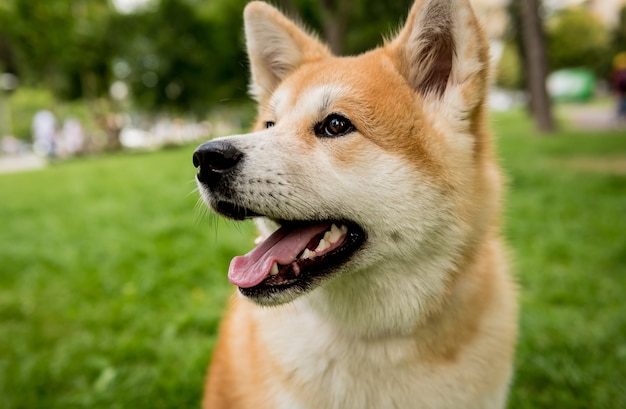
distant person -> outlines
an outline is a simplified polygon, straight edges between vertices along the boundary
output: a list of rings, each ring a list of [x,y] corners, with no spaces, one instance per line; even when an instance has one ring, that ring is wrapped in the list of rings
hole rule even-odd
[[[32,127],[32,132],[35,152],[44,156],[53,157],[55,156],[55,145],[56,123],[56,119],[53,113],[47,110],[41,110],[37,112],[33,118]]]
[[[63,141],[66,155],[70,156],[74,156],[83,152],[85,137],[80,121],[76,118],[70,117],[65,120],[63,124],[62,133]]]
[[[617,96],[617,116],[618,124],[626,123],[626,52],[622,52],[617,54],[613,61],[613,70],[611,76],[611,82]]]

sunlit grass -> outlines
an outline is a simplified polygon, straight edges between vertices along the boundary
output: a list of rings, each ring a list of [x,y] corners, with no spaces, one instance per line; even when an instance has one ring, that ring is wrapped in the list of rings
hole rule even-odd
[[[512,390],[511,408],[611,408],[626,407],[626,385],[623,381],[626,365],[626,305],[622,300],[626,287],[626,168],[620,164],[626,162],[626,133],[562,132],[554,136],[536,137],[531,127],[520,114],[499,116],[496,121],[504,166],[509,176],[509,193],[507,199],[506,231],[514,256],[516,273],[521,286],[521,332],[518,351],[516,380]]]
[[[225,301],[231,291],[223,272],[231,257],[251,243],[250,225],[235,228],[198,209],[191,160],[192,147],[153,154],[116,156],[56,165],[46,170],[0,177],[2,227],[0,234],[0,383],[1,407],[18,408],[121,407],[195,407],[200,399],[200,389],[218,321]]]
[[[127,154],[61,163],[40,171],[0,176],[0,408],[172,408],[197,407],[219,319],[232,290],[225,277],[230,258],[251,248],[253,226],[224,222],[197,205],[191,158],[193,147],[148,154]],[[518,113],[497,116],[495,122],[503,164],[509,177],[505,232],[510,244],[521,289],[521,315],[516,377],[512,390],[510,408],[625,408],[626,308],[622,295],[626,290],[626,172],[620,172],[619,161],[626,158],[626,134],[563,132],[553,138],[537,138],[528,122]],[[618,163],[615,167],[581,165],[579,160]]]

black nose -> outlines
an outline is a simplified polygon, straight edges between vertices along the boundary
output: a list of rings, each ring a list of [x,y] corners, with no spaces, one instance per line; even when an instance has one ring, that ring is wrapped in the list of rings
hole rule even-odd
[[[210,186],[216,183],[226,174],[235,169],[237,165],[243,157],[243,153],[230,143],[223,141],[211,141],[203,144],[197,148],[193,155],[193,164],[198,170],[197,176],[199,181]]]

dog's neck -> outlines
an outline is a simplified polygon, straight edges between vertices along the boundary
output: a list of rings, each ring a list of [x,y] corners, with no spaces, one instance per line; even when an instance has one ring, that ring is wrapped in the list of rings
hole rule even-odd
[[[418,263],[401,260],[387,261],[370,269],[351,273],[338,278],[332,282],[295,301],[297,310],[306,309],[347,336],[370,340],[407,337],[420,338],[421,329],[428,325],[430,334],[440,333],[443,339],[449,329],[445,327],[446,317],[450,315],[451,321],[458,322],[458,315],[471,311],[475,315],[480,315],[475,304],[483,302],[479,299],[488,297],[489,290],[484,287],[484,272],[494,268],[483,264],[496,264],[501,250],[492,243],[484,250],[494,256],[482,258],[479,265],[478,260],[472,260],[463,271],[458,271],[455,261],[449,256],[444,255]],[[434,322],[442,326],[439,331],[433,331]],[[466,322],[472,322],[479,317],[467,317]],[[429,343],[436,343],[441,340],[423,340]],[[450,274],[441,274],[444,269],[454,273]],[[452,281],[446,282],[446,277],[455,277]]]
[[[323,319],[335,326],[342,332],[361,338],[376,339],[391,337],[414,337],[421,327],[428,324],[435,315],[441,315],[449,309],[455,309],[459,306],[445,305],[443,300],[450,300],[449,293],[454,293],[457,286],[468,285],[465,277],[469,272],[459,272],[454,261],[449,256],[441,255],[440,257],[422,261],[418,263],[401,260],[386,261],[368,269],[347,274],[320,288],[298,301],[303,307],[309,307]],[[445,282],[450,276],[457,277],[454,282]],[[455,272],[449,275],[440,273],[443,271]],[[452,300],[461,303],[465,300]]]

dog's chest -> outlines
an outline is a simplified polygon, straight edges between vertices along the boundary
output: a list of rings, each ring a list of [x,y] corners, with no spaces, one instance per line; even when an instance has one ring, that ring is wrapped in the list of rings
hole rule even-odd
[[[281,377],[284,381],[272,384],[273,396],[277,397],[276,408],[340,408],[344,409],[357,408],[414,407],[415,403],[423,400],[436,388],[429,380],[429,368],[417,364],[417,351],[413,340],[408,338],[380,341],[366,341],[347,337],[310,314],[286,314],[263,323],[265,329],[262,334],[266,347],[284,373]]]

